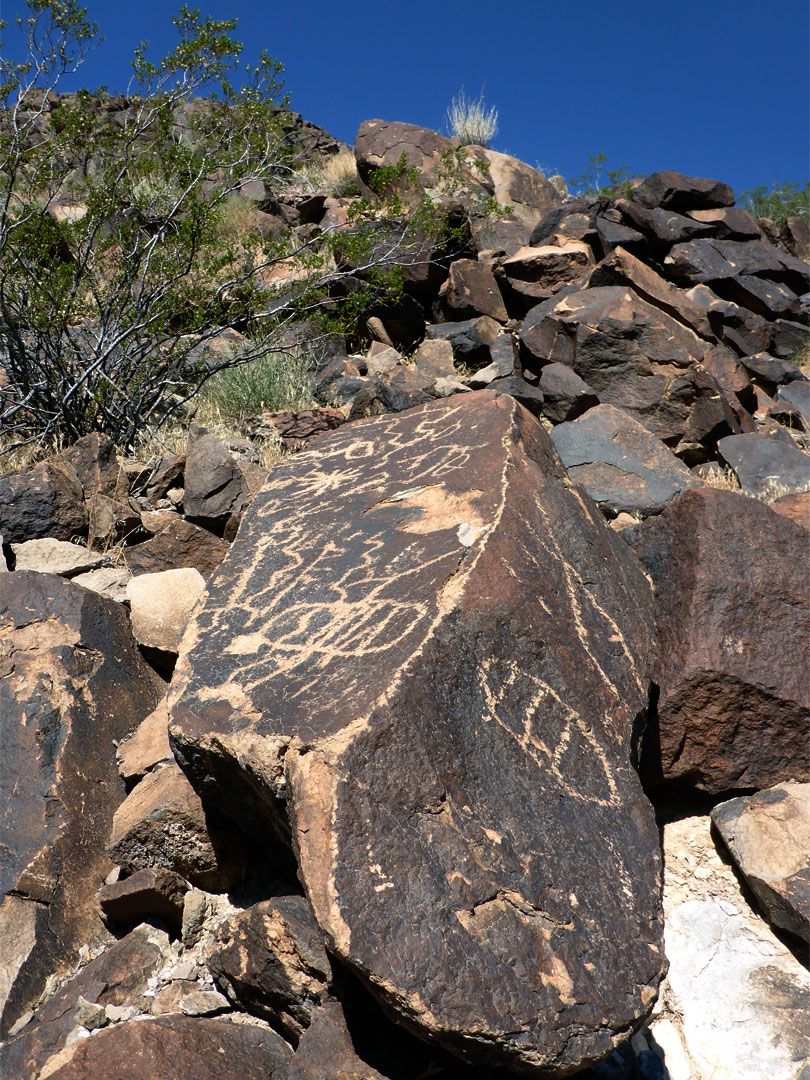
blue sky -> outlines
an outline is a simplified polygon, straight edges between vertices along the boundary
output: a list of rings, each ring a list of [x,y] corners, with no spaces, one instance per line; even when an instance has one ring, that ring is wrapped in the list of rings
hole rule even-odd
[[[199,0],[203,14],[240,20],[235,36],[246,44],[245,57],[253,58],[264,48],[282,61],[293,108],[350,144],[361,120],[380,117],[444,130],[446,109],[460,88],[498,108],[500,126],[492,147],[569,178],[582,172],[590,154],[605,152],[609,168],[625,165],[638,174],[668,168],[727,181],[738,192],[760,184],[808,178],[810,111],[808,88],[810,17],[807,0],[785,0],[775,5],[756,0],[682,0],[678,3],[581,0],[569,8],[542,0],[514,0],[509,4],[471,0],[307,0],[281,3]],[[83,66],[78,84],[124,90],[135,43],[148,38],[159,57],[174,43],[170,17],[176,6],[147,0],[130,3],[88,0],[89,13],[107,38]],[[11,21],[26,9],[22,0],[0,0],[1,17]],[[4,49],[10,54],[15,46],[10,34]]]

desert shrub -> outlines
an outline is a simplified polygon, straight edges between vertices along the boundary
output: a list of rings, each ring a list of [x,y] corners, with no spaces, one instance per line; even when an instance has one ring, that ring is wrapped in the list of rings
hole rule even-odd
[[[468,99],[462,87],[457,97],[453,99],[446,113],[448,128],[460,141],[462,145],[476,145],[488,147],[498,130],[498,114],[495,108],[486,106],[482,92],[478,99]]]
[[[581,197],[593,201],[599,198],[609,199],[629,196],[636,178],[625,164],[612,169],[606,168],[606,154],[601,153],[589,155],[588,164],[580,175],[569,179],[573,192]]]
[[[791,182],[773,183],[769,190],[764,184],[740,194],[738,201],[739,205],[746,209],[755,217],[771,218],[780,229],[789,216],[799,216],[810,224],[810,182],[799,184]]]
[[[74,0],[27,0],[28,58],[20,64],[0,53],[0,352],[6,380],[0,390],[0,426],[13,445],[28,441],[63,445],[97,429],[125,450],[161,424],[171,425],[217,373],[259,360],[268,372],[269,357],[295,340],[296,327],[310,326],[320,312],[333,328],[347,327],[368,295],[375,301],[397,285],[397,264],[429,258],[442,227],[444,210],[421,190],[406,199],[400,190],[354,200],[346,229],[263,235],[253,227],[252,210],[235,197],[246,182],[258,181],[277,194],[306,181],[311,168],[290,146],[280,64],[265,53],[254,68],[241,64],[241,45],[231,37],[236,20],[214,20],[184,6],[173,20],[179,41],[159,63],[148,59],[145,45],[136,49],[130,95],[116,101],[111,119],[102,94],[54,95],[65,76],[77,70],[97,40],[97,30]],[[244,338],[244,348],[211,364],[200,360],[208,345],[232,329]],[[340,284],[348,277],[362,280],[369,293]],[[271,399],[277,406],[291,406],[304,392],[295,388],[292,400]],[[58,209],[67,199],[76,209],[67,215]]]

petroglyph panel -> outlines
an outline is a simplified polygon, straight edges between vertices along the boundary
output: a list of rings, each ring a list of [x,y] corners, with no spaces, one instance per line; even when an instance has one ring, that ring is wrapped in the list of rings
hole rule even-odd
[[[569,484],[543,428],[512,399],[485,391],[346,427],[276,469],[253,504],[183,643],[173,686],[171,736],[181,763],[200,791],[254,832],[290,837],[315,914],[330,946],[404,1022],[470,1061],[563,1075],[607,1054],[652,1005],[662,969],[658,836],[631,762],[632,727],[644,707],[654,658],[650,587],[633,558],[583,493]]]

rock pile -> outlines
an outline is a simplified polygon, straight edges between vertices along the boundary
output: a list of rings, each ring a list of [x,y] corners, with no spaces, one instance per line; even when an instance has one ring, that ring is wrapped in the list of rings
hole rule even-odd
[[[316,374],[320,408],[254,417],[245,432],[296,449],[267,474],[247,437],[226,442],[194,426],[185,451],[149,466],[120,460],[101,435],[0,480],[0,674],[3,845],[0,851],[0,1068],[4,1076],[74,1080],[105,1075],[361,1080],[475,1080],[514,1076],[692,1080],[792,1080],[810,1060],[806,969],[810,756],[808,581],[801,562],[810,547],[810,381],[795,362],[807,332],[807,238],[793,219],[780,239],[738,208],[724,183],[658,172],[617,201],[566,199],[534,170],[504,155],[476,149],[478,187],[513,209],[494,227],[470,214],[466,249],[406,273],[404,298],[366,313],[364,349],[338,352]],[[405,154],[427,188],[449,139],[407,124],[362,124],[355,148],[360,176]],[[283,210],[288,227],[339,221],[342,201],[310,197]]]

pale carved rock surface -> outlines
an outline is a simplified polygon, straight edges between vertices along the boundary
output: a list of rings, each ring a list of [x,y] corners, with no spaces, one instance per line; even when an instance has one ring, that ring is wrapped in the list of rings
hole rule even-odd
[[[716,806],[712,812],[712,820],[769,920],[775,925],[810,941],[810,784],[787,782],[759,792],[752,796],[739,798]]]
[[[205,580],[196,568],[187,567],[140,575],[131,578],[127,585],[126,594],[131,606],[132,627],[135,638],[143,645],[169,652],[176,652],[193,607],[205,592]]]
[[[564,1075],[606,1055],[650,1009],[662,971],[657,831],[631,762],[632,725],[645,706],[652,659],[651,593],[636,563],[584,494],[569,485],[543,428],[511,398],[484,391],[344,429],[272,472],[185,637],[170,699],[170,736],[177,758],[201,793],[266,839],[269,830],[286,833],[280,798],[285,796],[300,876],[328,944],[401,1020],[470,1061]]]
[[[810,1053],[810,975],[761,918],[751,911],[732,867],[719,856],[710,835],[710,818],[692,816],[664,826],[664,882],[665,934],[669,973],[662,989],[659,1017],[650,1026],[654,1038],[660,1025],[669,1026],[667,1045],[675,1027],[682,1040],[678,1055],[690,1063],[689,1080],[804,1080]],[[667,1051],[666,1062],[676,1055]]]

